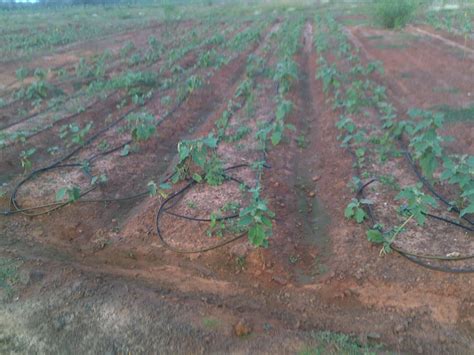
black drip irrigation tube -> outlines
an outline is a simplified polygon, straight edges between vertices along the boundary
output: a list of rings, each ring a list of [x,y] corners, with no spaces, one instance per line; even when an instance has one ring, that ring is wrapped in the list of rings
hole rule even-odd
[[[13,215],[19,213],[32,217],[47,214],[70,204],[74,202],[58,202],[46,204],[29,208],[22,208],[17,201],[16,197],[19,189],[22,185],[29,181],[39,174],[55,169],[68,168],[78,168],[84,165],[77,163],[62,164],[92,142],[101,135],[125,119],[127,115],[134,111],[137,108],[132,108],[116,120],[96,133],[86,141],[83,145],[76,148],[66,155],[46,167],[40,168],[33,171],[16,185],[10,198],[10,210],[1,212],[0,214],[6,216]],[[206,252],[220,248],[244,237],[248,232],[244,232],[234,237],[212,246],[198,249],[183,249],[177,248],[169,244],[164,238],[159,225],[160,220],[164,213],[171,215],[175,217],[198,222],[211,222],[212,220],[208,218],[200,218],[189,216],[179,214],[171,211],[184,196],[185,192],[189,190],[198,183],[191,179],[184,187],[168,196],[161,204],[156,214],[156,229],[158,237],[163,246],[172,251],[182,254],[189,254]],[[91,199],[86,200],[81,198],[97,188],[96,184],[80,195],[78,200],[73,203],[95,203],[121,201],[142,198],[148,195],[148,191],[121,198],[113,198]],[[133,141],[129,140],[107,151],[95,154],[85,160],[90,164],[99,157],[107,155],[122,149],[125,145],[129,144]],[[157,125],[161,124],[164,120],[173,114],[186,100],[186,98],[181,101],[159,121]],[[251,188],[242,181],[224,173],[225,180],[232,181],[244,186],[247,191]],[[250,166],[247,162],[226,168],[224,172]],[[216,218],[215,221],[223,221],[238,218],[239,214],[232,215]],[[48,210],[34,213],[27,213],[31,211],[48,208]],[[170,180],[172,176],[172,173],[162,181],[166,182]],[[267,164],[263,164],[263,167],[269,169],[272,167]],[[279,92],[279,82],[276,85],[276,92]],[[265,149],[262,154],[264,159],[267,155]],[[270,123],[274,121],[276,117],[272,117]],[[87,173],[91,179],[93,178]]]
[[[474,259],[474,254],[454,257],[433,255],[427,255],[412,253],[401,249],[395,246],[391,245],[391,248],[408,260],[418,265],[426,268],[432,270],[449,273],[474,273],[474,267],[458,268],[443,266],[439,266],[430,264],[423,260],[432,260],[448,262],[467,260]],[[474,231],[474,228],[462,224],[447,218],[435,215],[429,213],[425,213],[425,216],[447,223],[459,228],[469,231]],[[372,178],[358,188],[356,195],[357,198],[364,197],[364,190],[378,179]],[[371,206],[367,204],[366,208],[368,215],[373,225],[377,224],[375,216]],[[354,158],[355,154],[350,150],[349,151]],[[417,176],[422,176],[418,171]],[[414,169],[416,169],[416,167],[412,161]],[[358,168],[358,176],[360,172]]]
[[[45,167],[40,168],[33,171],[20,181],[14,188],[10,198],[10,210],[0,212],[1,215],[7,216],[20,213],[27,216],[32,217],[48,214],[54,211],[73,203],[100,203],[117,202],[143,198],[148,195],[148,191],[141,192],[136,194],[119,198],[85,199],[81,198],[97,188],[97,184],[80,194],[79,198],[75,201],[59,202],[54,202],[37,206],[26,208],[21,207],[17,200],[17,195],[19,190],[24,184],[41,174],[55,169],[74,168],[81,168],[84,164],[76,163],[62,164],[67,160],[82,150],[82,149],[90,144],[100,136],[124,120],[128,115],[136,110],[136,106],[128,110],[117,119],[97,132],[85,141],[83,145],[77,147],[67,154],[49,165]],[[98,158],[115,152],[121,149],[126,145],[132,143],[132,139],[127,141],[107,151],[95,154],[85,160],[90,164]],[[163,121],[176,112],[186,99],[182,99],[171,111],[165,114],[157,124],[158,127]],[[31,212],[39,210],[39,212]]]
[[[31,217],[43,215],[47,214],[73,203],[87,203],[116,202],[142,198],[149,194],[147,190],[143,192],[120,198],[112,198],[92,199],[86,200],[81,198],[96,188],[98,186],[94,186],[81,194],[77,200],[64,202],[54,202],[28,208],[22,208],[17,201],[17,194],[20,187],[38,175],[51,170],[56,169],[75,167],[82,167],[82,164],[75,163],[71,164],[61,164],[76,154],[104,133],[125,119],[127,115],[137,110],[137,107],[133,107],[113,122],[100,130],[84,142],[84,144],[74,149],[69,153],[47,166],[33,171],[20,181],[14,188],[10,198],[10,209],[5,211],[0,211],[0,215],[8,216],[20,213]],[[130,144],[132,139],[120,145],[105,152],[97,153],[86,160],[89,164],[101,156],[107,155],[122,149],[125,145]],[[177,111],[187,99],[187,96],[178,102],[173,109],[166,113],[157,124],[157,126]],[[108,98],[115,94],[118,90],[115,90],[106,97]],[[78,114],[74,114],[64,119],[70,119]],[[98,101],[89,106],[88,109],[98,103]],[[30,213],[30,211],[35,211],[42,210],[44,211]],[[169,181],[169,175],[164,182]],[[157,94],[156,91],[153,96]],[[92,179],[92,176],[88,176]],[[45,211],[43,210],[49,208]]]
[[[166,241],[160,228],[160,220],[165,213],[178,218],[196,222],[211,222],[211,219],[207,218],[202,218],[184,215],[179,214],[171,211],[172,208],[176,206],[177,202],[184,196],[186,192],[192,189],[192,188],[198,184],[193,180],[191,180],[183,187],[166,198],[162,203],[156,215],[156,230],[159,240],[167,249],[180,254],[191,254],[207,252],[220,248],[244,237],[247,233],[247,231],[236,236],[211,246],[195,249],[182,249],[173,246]],[[238,218],[240,214],[233,214],[227,216],[219,217],[214,220],[218,221],[223,221]],[[224,178],[228,181],[233,181],[240,184],[244,184],[247,189],[250,188],[240,180],[226,174]],[[229,167],[224,170],[224,172],[250,166],[247,164],[241,164]]]
[[[449,202],[443,195],[436,191],[432,184],[425,178],[416,166],[410,153],[407,150],[404,155],[409,164],[412,168],[415,174],[419,180],[430,192],[434,196],[450,209],[450,211],[453,211],[459,214],[461,212],[458,207]],[[474,222],[466,216],[462,216],[461,218],[470,224],[474,226]],[[471,227],[470,231],[474,231]]]

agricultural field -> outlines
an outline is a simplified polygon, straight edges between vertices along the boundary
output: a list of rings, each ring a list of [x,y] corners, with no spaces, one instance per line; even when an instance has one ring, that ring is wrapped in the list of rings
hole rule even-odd
[[[201,3],[49,7],[34,6],[0,11],[0,353],[231,353],[376,354],[381,353],[474,354],[474,8],[467,5],[444,11],[425,3],[411,9],[410,16],[389,21],[379,4],[331,1],[257,1],[242,3],[208,1]]]

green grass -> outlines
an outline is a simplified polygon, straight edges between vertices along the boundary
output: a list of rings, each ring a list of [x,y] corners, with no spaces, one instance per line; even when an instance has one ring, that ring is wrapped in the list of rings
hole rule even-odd
[[[391,0],[376,0],[374,8],[374,19],[376,23],[386,28],[392,29],[397,28],[403,28],[411,19],[416,9],[416,5],[414,1],[410,0],[399,0],[395,1]]]
[[[330,354],[359,355],[376,354],[378,350],[380,350],[381,345],[362,345],[353,337],[340,333],[335,333],[327,331],[323,331],[312,334],[316,344],[309,347],[299,352],[299,355],[323,355]]]
[[[447,87],[449,88],[443,87],[435,87],[431,90],[435,93],[442,93],[459,94],[461,90],[455,87]]]
[[[401,78],[412,78],[414,76],[413,73],[409,72],[402,72],[400,75]]]
[[[371,20],[369,18],[365,18],[359,17],[361,18],[344,18],[340,19],[340,22],[345,25],[348,26],[366,25],[370,25],[371,24]]]
[[[367,36],[366,39],[369,40],[380,40],[384,39],[384,36],[382,35],[369,35],[371,36]]]
[[[474,122],[474,105],[464,108],[456,108],[446,105],[435,106],[434,110],[444,113],[447,122]]]
[[[218,327],[220,323],[219,320],[212,318],[203,318],[202,322],[205,327],[207,328],[211,328],[213,329]]]
[[[7,296],[8,297],[13,294],[13,284],[18,280],[18,276],[17,272],[18,266],[16,261],[11,259],[0,257],[0,289],[4,289]]]
[[[403,49],[408,48],[408,45],[404,44],[395,44],[385,43],[381,43],[373,46],[378,49]]]

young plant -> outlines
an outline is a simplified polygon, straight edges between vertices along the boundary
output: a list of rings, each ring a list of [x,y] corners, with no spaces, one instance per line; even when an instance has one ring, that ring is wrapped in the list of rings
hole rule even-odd
[[[172,178],[172,182],[176,183],[181,180],[191,178],[197,182],[205,181],[210,185],[214,186],[219,185],[224,181],[224,172],[222,163],[215,152],[217,147],[218,139],[212,132],[206,137],[194,140],[185,140],[178,143],[178,154],[179,160]]]
[[[365,199],[359,200],[355,198],[353,198],[349,204],[347,206],[344,212],[344,216],[349,219],[353,219],[359,224],[363,222],[368,216],[367,212],[364,210],[363,206],[372,204],[372,200]]]
[[[161,197],[166,198],[167,194],[165,190],[167,190],[171,189],[171,185],[167,183],[163,183],[158,186],[154,181],[149,181],[147,184],[147,190],[150,197],[156,196],[158,193]]]
[[[419,163],[423,173],[430,179],[432,178],[433,174],[439,165],[438,161],[443,155],[443,149],[441,144],[450,140],[449,138],[438,135],[437,130],[443,127],[444,117],[442,113],[433,113],[429,111],[417,110],[411,110],[407,113],[413,119],[421,116],[421,120],[412,128],[407,131],[411,137],[409,146],[414,152],[414,157]]]
[[[420,182],[418,185],[410,186],[405,188],[396,196],[395,200],[403,200],[407,203],[400,207],[400,211],[402,214],[407,213],[413,216],[419,225],[422,226],[424,225],[426,219],[426,215],[430,207],[436,207],[437,203],[435,199],[429,195],[427,195],[421,191],[422,185]]]
[[[461,212],[461,216],[470,213],[474,213],[474,156],[466,155],[454,155],[449,157],[445,157],[443,160],[443,167],[444,169],[440,177],[441,180],[445,180],[450,184],[454,184],[459,186],[461,193],[459,204],[459,207],[462,208]]]
[[[240,211],[239,218],[239,226],[246,229],[248,232],[248,238],[251,244],[256,247],[268,247],[268,239],[272,234],[272,223],[271,219],[276,215],[268,208],[266,201],[261,199],[260,194],[260,187],[255,188],[250,190],[252,197],[251,203]]]
[[[56,201],[58,202],[62,202],[66,199],[67,202],[70,203],[77,201],[81,196],[81,190],[78,186],[72,185],[73,186],[64,187],[58,190],[56,194]]]
[[[131,132],[132,139],[136,142],[146,141],[151,138],[156,131],[156,118],[148,112],[144,111],[145,112],[133,113],[129,114],[126,119],[128,122],[128,126]]]
[[[67,125],[63,125],[60,129],[59,136],[63,140],[69,137],[69,141],[67,145],[71,146],[75,144],[85,145],[85,138],[91,129],[94,123],[88,122],[82,129],[77,123],[72,123]]]

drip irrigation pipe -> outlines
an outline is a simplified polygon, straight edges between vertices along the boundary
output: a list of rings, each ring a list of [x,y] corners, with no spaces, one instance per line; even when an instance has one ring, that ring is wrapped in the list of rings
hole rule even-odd
[[[458,207],[449,202],[446,198],[436,191],[432,185],[421,173],[416,166],[410,153],[407,150],[404,155],[412,168],[417,177],[430,192],[439,200],[444,204],[449,207],[450,210],[455,212],[459,214],[461,212]],[[469,223],[469,224],[474,225],[474,222],[470,220],[467,216],[460,217]]]
[[[182,215],[170,211],[171,208],[175,206],[175,203],[171,207],[167,207],[168,203],[173,203],[174,199],[183,197],[185,192],[189,190],[198,183],[193,180],[184,185],[184,187],[170,195],[163,201],[156,215],[156,231],[159,239],[163,246],[172,251],[181,254],[191,254],[207,252],[220,248],[244,237],[248,233],[246,232],[242,233],[234,237],[212,246],[195,249],[186,249],[178,248],[168,243],[165,239],[160,228],[160,220],[163,214],[166,213],[176,217],[198,222],[211,222],[211,219],[205,218],[200,218]],[[234,214],[227,216],[219,217],[214,220],[218,221],[223,221],[237,218],[240,214]],[[225,169],[224,171],[227,171],[250,166],[247,164],[239,164]],[[229,177],[227,180],[241,183],[240,180]]]
[[[450,257],[448,256],[428,255],[412,253],[401,249],[391,244],[391,248],[408,260],[413,262],[420,266],[433,270],[451,273],[474,273],[474,268],[470,267],[464,268],[456,268],[432,265],[424,261],[422,259],[441,261],[457,261],[474,259],[474,254]],[[445,218],[426,213],[426,216],[437,219],[471,231],[471,228]],[[364,189],[377,180],[375,178],[370,180],[358,188],[357,197],[364,196]],[[376,224],[372,209],[368,206],[367,210],[370,218]]]
[[[72,203],[73,201],[64,202],[56,202],[28,208],[22,208],[17,200],[17,194],[20,187],[38,175],[51,170],[67,167],[82,167],[82,164],[77,163],[65,164],[60,164],[79,152],[85,147],[89,145],[100,136],[124,120],[130,114],[138,108],[134,107],[128,110],[113,122],[97,132],[86,140],[83,145],[77,147],[67,154],[49,165],[45,167],[34,170],[19,182],[14,188],[10,200],[10,210],[0,212],[2,215],[7,216],[19,213],[32,217],[47,214]],[[77,200],[73,202],[86,203],[95,203],[106,202],[123,201],[145,197],[149,192],[142,192],[137,194],[120,198],[110,198],[83,200],[82,198],[85,194],[81,194]],[[129,140],[105,152],[95,154],[85,161],[92,162],[100,156],[104,156],[117,151],[133,141]],[[186,99],[183,99],[170,111],[164,115],[157,125],[161,124],[164,120],[168,118],[178,110]],[[34,213],[27,212],[46,208],[51,207],[48,210]],[[86,193],[90,192],[89,189]]]

